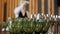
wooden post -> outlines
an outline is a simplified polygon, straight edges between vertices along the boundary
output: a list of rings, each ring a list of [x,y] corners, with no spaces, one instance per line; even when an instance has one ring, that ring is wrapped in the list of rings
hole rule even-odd
[[[2,9],[1,13],[3,14],[1,14],[2,16],[1,15],[2,19],[1,19],[3,23],[4,13],[4,0],[2,0],[2,5],[1,9]]]
[[[7,18],[6,16],[8,22],[8,17],[12,16],[10,14],[10,0],[7,0]]]
[[[58,28],[59,34],[60,32],[60,24],[59,22]],[[60,17],[60,6],[59,8],[58,6],[58,11],[59,13],[58,13]]]
[[[54,0],[52,0],[52,15],[54,15]]]
[[[60,6],[59,8],[58,6],[58,11],[59,13],[58,13],[60,17]]]
[[[32,8],[33,13],[32,14],[36,13],[35,12],[35,8],[36,9],[35,7],[36,5],[34,4],[36,4],[35,0],[33,0],[33,10]]]
[[[52,7],[51,6],[52,9],[52,15],[54,15],[54,0],[51,0],[52,5],[51,3]],[[52,27],[52,33],[55,34],[56,34],[56,22],[53,26],[55,27]]]
[[[51,7],[50,6],[50,1],[52,0],[48,0],[48,14],[50,15],[51,14],[50,11]]]
[[[6,18],[6,23],[8,20],[8,0],[6,0],[7,6]]]
[[[0,21],[2,21],[2,8],[1,10],[2,6],[2,0],[0,0]]]
[[[20,0],[16,0],[18,1],[18,7],[20,4]]]
[[[11,12],[11,6],[12,8],[11,3],[12,3],[11,0],[10,1],[10,16],[8,17],[12,17]]]
[[[31,1],[33,1],[32,4],[32,14],[34,14],[34,0]]]
[[[46,0],[41,0],[42,4],[42,12],[44,15],[44,1]]]
[[[35,12],[37,15],[38,11],[38,7],[39,9],[38,4],[38,0],[36,0],[36,10],[35,8],[36,12]]]
[[[31,15],[31,8],[32,0],[29,0],[29,11]]]
[[[15,10],[14,5],[14,1],[16,0],[11,0],[11,17],[14,18],[14,8]]]
[[[33,5],[32,0],[30,0],[29,3],[29,10],[31,15],[32,13],[33,6],[31,5]]]

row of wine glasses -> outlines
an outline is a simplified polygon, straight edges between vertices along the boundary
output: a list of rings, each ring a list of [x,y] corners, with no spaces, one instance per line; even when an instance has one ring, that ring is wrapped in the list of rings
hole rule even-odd
[[[58,27],[60,23],[60,16],[58,15],[54,15],[50,14],[49,16],[49,14],[45,14],[41,13],[42,14],[37,13],[39,14],[37,14],[32,15],[31,13],[31,18],[37,19],[35,20],[42,19],[49,20],[51,24],[50,23],[50,28],[48,29],[50,29],[49,33],[51,34],[52,32],[52,27],[53,29],[52,25],[53,26],[55,27],[54,30],[57,34],[58,34],[58,32],[60,32],[60,31],[57,30],[59,30],[59,27]]]
[[[57,18],[60,19],[60,16],[56,15],[51,15],[53,14],[48,15],[50,14],[46,14],[40,13],[42,14],[39,13],[37,14],[32,14],[31,13],[30,18],[41,19],[47,19],[51,20],[53,18],[55,21]]]

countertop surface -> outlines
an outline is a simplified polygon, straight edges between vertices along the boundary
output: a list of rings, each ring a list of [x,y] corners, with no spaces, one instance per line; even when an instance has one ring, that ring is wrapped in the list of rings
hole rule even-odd
[[[0,32],[0,34],[11,34],[8,32]]]

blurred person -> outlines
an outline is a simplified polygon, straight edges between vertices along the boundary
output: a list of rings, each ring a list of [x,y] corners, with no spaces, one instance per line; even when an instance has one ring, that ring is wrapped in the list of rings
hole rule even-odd
[[[28,9],[27,11],[27,6],[29,3],[29,2],[25,0],[21,0],[21,1],[19,6],[15,8],[14,12],[15,16],[15,18],[20,18],[18,17],[24,18],[29,16]]]

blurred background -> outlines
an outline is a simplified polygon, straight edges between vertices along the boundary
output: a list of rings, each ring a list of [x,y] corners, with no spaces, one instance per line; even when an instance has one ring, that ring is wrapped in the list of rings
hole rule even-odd
[[[28,5],[29,9],[28,9],[30,14],[42,13],[46,14],[59,15],[60,15],[60,9],[58,9],[59,7],[59,1],[57,0],[26,0],[29,1],[29,7]],[[14,13],[14,9],[19,6],[20,2],[20,0],[0,0],[0,20],[1,22],[6,21],[7,21],[8,17],[10,17],[15,18]]]
[[[29,1],[29,5],[26,7],[29,9],[26,10],[28,10],[30,14],[35,14],[39,13],[42,14],[40,13],[51,15],[52,13],[52,16],[56,15],[60,16],[60,0],[27,0],[25,1]],[[20,0],[0,0],[0,22],[7,22],[9,17],[15,18],[14,11],[14,9],[20,5]],[[54,30],[55,32],[55,28],[58,28],[54,26],[56,25],[54,25],[53,24],[52,29],[55,34]],[[60,23],[59,25],[60,21],[58,24],[59,24],[58,27],[60,33]],[[28,8],[28,7],[29,7],[30,8]]]

